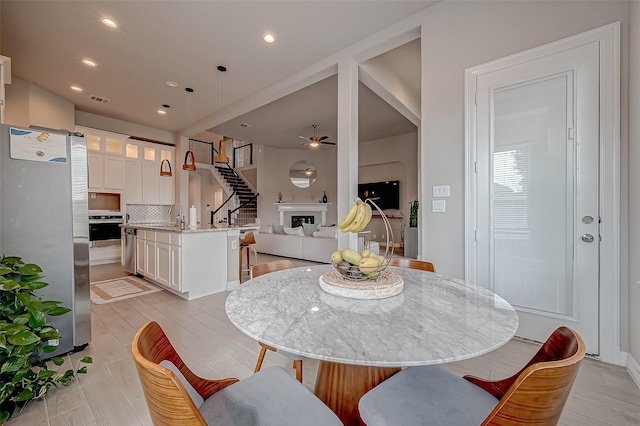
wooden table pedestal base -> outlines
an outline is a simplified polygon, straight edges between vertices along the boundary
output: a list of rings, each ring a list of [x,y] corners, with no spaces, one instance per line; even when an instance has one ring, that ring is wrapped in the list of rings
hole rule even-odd
[[[360,419],[358,408],[358,402],[363,395],[378,384],[401,370],[400,368],[388,367],[363,366],[321,361],[316,381],[315,390],[316,396],[324,402],[328,407],[334,411],[346,426],[363,424]]]

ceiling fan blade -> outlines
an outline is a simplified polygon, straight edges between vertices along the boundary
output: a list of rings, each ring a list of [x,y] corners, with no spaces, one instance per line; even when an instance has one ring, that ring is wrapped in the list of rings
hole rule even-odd
[[[324,136],[316,138],[319,140],[317,141],[322,141],[329,138],[328,136]]]
[[[309,137],[299,136],[299,138],[304,140],[307,141],[310,139]]]
[[[322,141],[319,143],[331,145],[336,145],[336,143],[334,142],[326,141]]]

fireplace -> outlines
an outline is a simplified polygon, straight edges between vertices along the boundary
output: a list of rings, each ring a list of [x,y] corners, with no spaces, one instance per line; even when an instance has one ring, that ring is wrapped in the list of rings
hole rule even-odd
[[[297,227],[302,226],[303,223],[312,224],[314,224],[314,217],[313,215],[301,216],[296,215],[291,217],[291,227],[293,228]]]

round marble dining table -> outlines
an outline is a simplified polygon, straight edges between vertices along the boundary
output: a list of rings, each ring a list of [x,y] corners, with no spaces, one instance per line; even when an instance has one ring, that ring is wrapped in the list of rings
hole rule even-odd
[[[226,301],[226,312],[231,322],[248,336],[281,350],[321,360],[314,392],[347,424],[360,424],[357,402],[364,393],[405,366],[439,364],[476,357],[500,347],[513,337],[518,327],[518,316],[512,306],[501,297],[484,288],[466,285],[463,281],[434,273],[404,268],[387,268],[403,277],[403,292],[389,298],[374,300],[351,299],[330,294],[321,289],[318,278],[333,268],[330,264],[277,271],[252,279],[230,293]]]

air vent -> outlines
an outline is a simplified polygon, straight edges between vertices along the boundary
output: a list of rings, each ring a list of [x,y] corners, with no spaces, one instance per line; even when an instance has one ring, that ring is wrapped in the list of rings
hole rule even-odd
[[[253,127],[251,124],[245,123],[241,123],[240,126],[244,128],[248,128]]]
[[[95,101],[101,103],[107,103],[111,100],[105,98],[93,95],[91,95],[90,98],[90,100]]]

